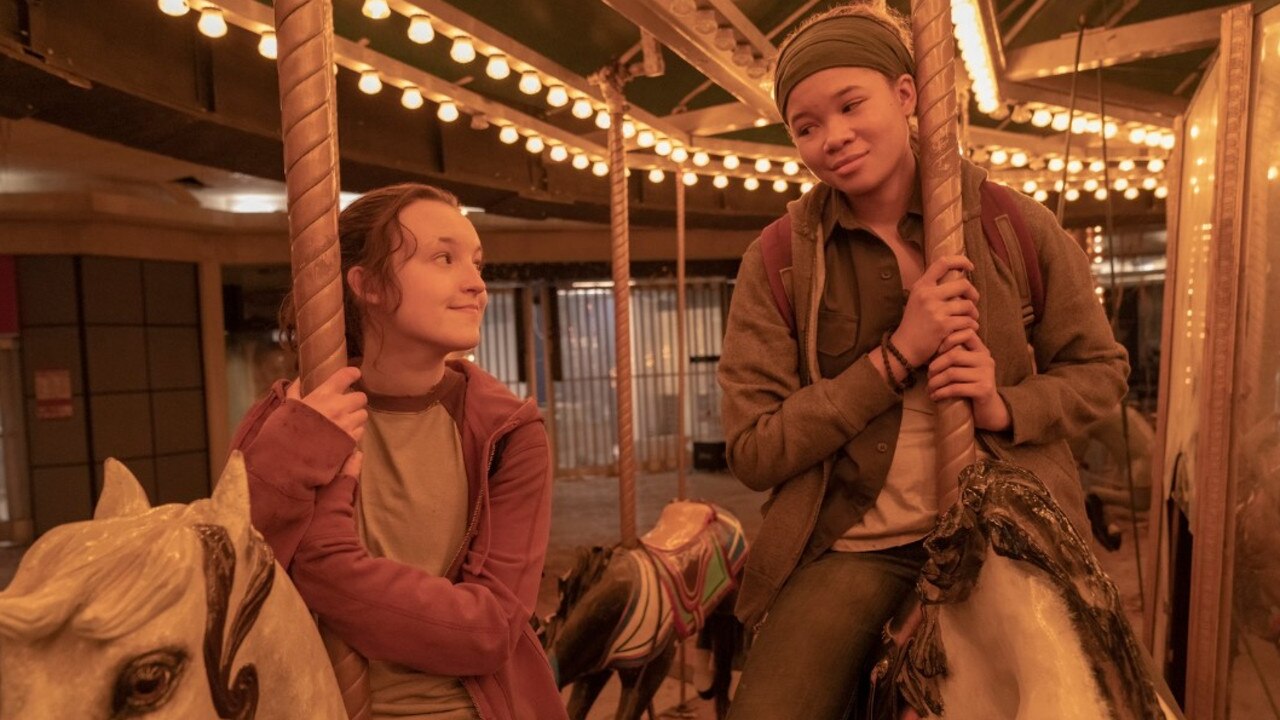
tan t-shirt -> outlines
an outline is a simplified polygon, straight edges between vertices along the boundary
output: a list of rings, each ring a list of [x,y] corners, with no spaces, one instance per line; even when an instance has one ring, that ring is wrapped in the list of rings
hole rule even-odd
[[[359,447],[364,453],[357,517],[361,538],[370,554],[407,563],[439,577],[445,574],[464,541],[468,516],[468,487],[459,432],[464,381],[458,372],[448,369],[444,378],[426,397],[386,397],[369,393],[369,419]],[[372,661],[369,667],[374,719],[405,718],[440,720],[474,720],[478,717],[472,700],[457,677],[428,675],[398,664]]]

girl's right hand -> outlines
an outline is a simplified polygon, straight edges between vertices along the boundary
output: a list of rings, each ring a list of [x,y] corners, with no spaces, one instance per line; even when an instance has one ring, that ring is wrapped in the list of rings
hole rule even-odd
[[[286,398],[300,400],[332,422],[358,442],[362,439],[367,419],[367,396],[362,392],[350,392],[351,386],[360,379],[360,368],[350,366],[339,369],[306,396],[302,398],[300,382],[297,378],[290,384],[286,392]]]
[[[978,328],[977,290],[966,277],[943,282],[942,278],[951,271],[970,272],[974,269],[973,263],[963,256],[945,256],[933,262],[911,288],[902,321],[892,336],[892,342],[914,367],[919,367],[932,358],[945,338],[957,331]]]

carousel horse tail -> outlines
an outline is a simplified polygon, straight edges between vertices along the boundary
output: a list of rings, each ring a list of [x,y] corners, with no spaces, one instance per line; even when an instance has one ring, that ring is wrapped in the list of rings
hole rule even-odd
[[[341,693],[344,706],[350,720],[372,720],[371,697],[367,661],[344,641],[322,624],[319,628],[325,649],[330,659]]]

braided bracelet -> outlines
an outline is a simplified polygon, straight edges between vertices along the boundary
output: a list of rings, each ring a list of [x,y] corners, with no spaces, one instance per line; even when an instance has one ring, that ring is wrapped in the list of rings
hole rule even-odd
[[[895,375],[888,351],[883,343],[880,347],[882,359],[886,374],[886,381],[893,391],[900,394],[903,392],[904,386],[898,382]]]
[[[891,339],[891,332],[885,332],[882,338],[882,350],[886,350],[898,361],[905,371],[906,375],[901,384],[903,389],[908,389],[914,386],[915,382],[915,378],[914,371],[917,369],[909,363],[905,357],[893,343]],[[885,360],[887,364],[887,356]]]

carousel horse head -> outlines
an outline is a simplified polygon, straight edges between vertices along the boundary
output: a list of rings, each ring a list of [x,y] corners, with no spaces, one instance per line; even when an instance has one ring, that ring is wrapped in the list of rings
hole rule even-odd
[[[594,546],[589,548],[581,547],[576,549],[573,565],[558,578],[558,589],[559,601],[556,611],[541,622],[539,628],[544,648],[551,649],[554,645],[563,623],[586,592],[600,580],[612,557],[615,547]]]
[[[139,717],[267,719],[296,717],[345,718],[339,692],[315,627],[299,595],[277,565],[270,549],[250,523],[248,486],[242,456],[234,453],[212,497],[186,505],[151,506],[136,479],[118,461],[106,461],[104,488],[93,520],[54,527],[26,552],[11,584],[0,596],[0,717],[38,720],[75,717],[89,720]]]
[[[1035,475],[1007,463],[983,461],[969,467],[960,475],[961,496],[924,543],[929,555],[919,588],[925,611],[901,673],[896,675],[903,695],[916,710],[952,718],[1000,718],[1078,720],[1105,718],[1156,720],[1168,716],[1136,639],[1125,617],[1117,589],[1102,570],[1084,538],[1077,531]]]

